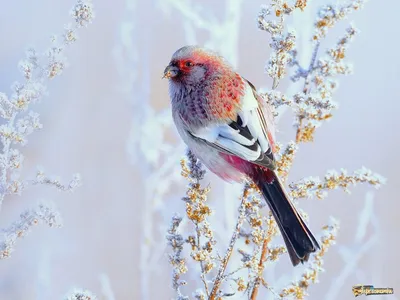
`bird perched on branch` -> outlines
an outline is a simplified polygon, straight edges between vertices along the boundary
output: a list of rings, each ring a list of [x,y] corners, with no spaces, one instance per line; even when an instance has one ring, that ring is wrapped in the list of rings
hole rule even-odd
[[[221,56],[209,50],[196,46],[185,46],[174,53],[170,62],[164,72],[164,77],[169,79],[169,90],[171,101],[173,118],[178,131],[183,140],[191,150],[203,163],[210,170],[224,180],[240,182],[250,179],[259,187],[279,227],[293,265],[295,266],[308,260],[310,253],[315,252],[319,245],[291,202],[277,174],[274,155],[275,151],[275,133],[273,116],[267,103],[260,97],[252,84],[237,73],[233,69]]]

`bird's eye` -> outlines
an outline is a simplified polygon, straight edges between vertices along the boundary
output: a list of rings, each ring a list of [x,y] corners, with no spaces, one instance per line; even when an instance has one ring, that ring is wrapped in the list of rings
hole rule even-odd
[[[189,61],[188,60],[185,64],[186,67],[193,67],[194,66],[193,62]]]

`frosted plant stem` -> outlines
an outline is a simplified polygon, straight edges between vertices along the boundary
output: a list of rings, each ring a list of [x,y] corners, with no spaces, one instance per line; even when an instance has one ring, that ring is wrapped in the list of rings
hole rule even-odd
[[[3,200],[4,200],[5,195],[7,188],[7,172],[8,168],[7,168],[9,152],[11,143],[11,139],[6,139],[3,145],[3,149],[2,156],[3,164],[1,174],[1,179],[0,200],[0,211],[1,209]],[[14,126],[14,122],[17,115],[17,113],[14,113],[10,119],[8,123],[11,128]]]
[[[229,260],[233,251],[236,242],[239,237],[240,231],[241,228],[245,219],[245,207],[247,188],[245,188],[241,201],[239,209],[239,214],[236,225],[235,230],[231,238],[229,246],[227,250],[218,270],[218,273],[214,282],[214,285],[211,292],[209,299],[212,300],[218,299],[217,296],[220,287],[224,279],[224,273],[226,269]]]
[[[309,76],[312,71],[313,71],[318,52],[320,44],[319,40],[315,45],[311,58],[311,60],[308,69],[306,72],[304,76],[305,80],[303,89],[303,93],[305,94],[309,94],[310,92],[309,84],[310,84],[309,80]],[[301,131],[302,127],[303,119],[299,118],[298,122],[298,126],[296,132],[296,144],[299,144],[300,142],[302,130]]]
[[[262,252],[260,258],[258,266],[259,268],[259,276],[257,276],[251,295],[250,299],[253,300],[257,299],[257,298],[259,287],[262,281],[262,274],[264,267],[264,263],[266,260],[268,252],[268,245],[270,241],[270,238],[265,238],[263,242],[262,248]]]
[[[308,68],[306,71],[305,77],[305,81],[303,91],[305,94],[309,94],[311,90],[310,91],[309,84],[310,86],[309,77],[310,73],[312,73],[314,68],[320,44],[320,42],[317,42],[313,50],[311,60]]]
[[[203,283],[206,293],[207,296],[209,296],[209,290],[205,275],[205,270],[203,261],[200,261],[201,273],[201,279]],[[197,249],[200,250],[200,238],[201,234],[200,229],[198,225],[199,224],[195,224],[196,226],[197,244]],[[199,184],[199,181],[196,182]]]

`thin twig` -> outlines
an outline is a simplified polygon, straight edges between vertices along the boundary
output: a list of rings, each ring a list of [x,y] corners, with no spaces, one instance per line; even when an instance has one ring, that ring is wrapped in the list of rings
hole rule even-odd
[[[209,291],[207,282],[205,276],[205,270],[203,262],[204,261],[200,261],[201,272],[201,276],[200,276],[205,288],[206,294],[208,298],[209,296]],[[201,251],[200,243],[200,239],[201,233],[198,224],[195,224],[196,228],[197,242],[197,250]],[[197,183],[199,183],[199,181],[197,178]]]
[[[310,80],[309,75],[314,71],[314,67],[315,63],[319,48],[320,43],[318,42],[317,42],[313,50],[313,51],[308,69],[306,72],[305,79],[305,81],[303,89],[304,94],[309,94],[311,90],[309,87],[310,83]]]
[[[268,244],[269,244],[271,240],[271,236],[269,234],[264,240],[262,247],[262,250],[258,266],[258,275],[255,281],[251,295],[250,299],[253,300],[257,299],[258,291],[261,281],[262,283],[262,278],[264,266],[264,262],[266,261],[268,252]]]
[[[303,118],[300,118],[299,121],[298,126],[296,132],[296,138],[295,140],[296,144],[299,144],[301,139],[302,132],[302,128]]]
[[[315,46],[312,54],[310,63],[308,69],[305,73],[304,82],[303,92],[305,95],[310,93],[311,91],[310,86],[309,88],[310,82],[310,80],[309,75],[313,72],[315,63],[317,56],[320,44],[320,42],[317,42]],[[302,131],[303,118],[299,118],[298,126],[296,132],[296,144],[299,144],[301,139]]]
[[[233,251],[236,242],[240,235],[240,231],[246,215],[245,212],[246,212],[245,205],[247,197],[248,191],[248,187],[245,187],[242,197],[241,202],[239,209],[239,214],[236,225],[235,230],[231,238],[229,246],[221,263],[213,286],[209,300],[215,300],[219,291],[221,285],[225,278],[224,273],[226,269],[229,260]]]

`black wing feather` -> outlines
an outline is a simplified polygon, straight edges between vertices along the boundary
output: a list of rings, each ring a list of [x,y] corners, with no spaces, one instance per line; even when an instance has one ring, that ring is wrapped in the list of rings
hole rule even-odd
[[[272,152],[271,148],[269,148],[265,153],[261,153],[257,160],[253,162],[259,165],[264,166],[272,170],[274,170],[276,167],[275,159]],[[253,138],[248,127],[246,126],[242,127],[243,123],[240,117],[241,116],[237,116],[237,121],[233,121],[228,125],[232,128],[239,131],[240,134],[249,140],[252,140]],[[248,146],[242,145],[245,147],[251,150],[256,151],[260,146],[258,142],[258,140],[256,140],[254,144],[250,146]]]

